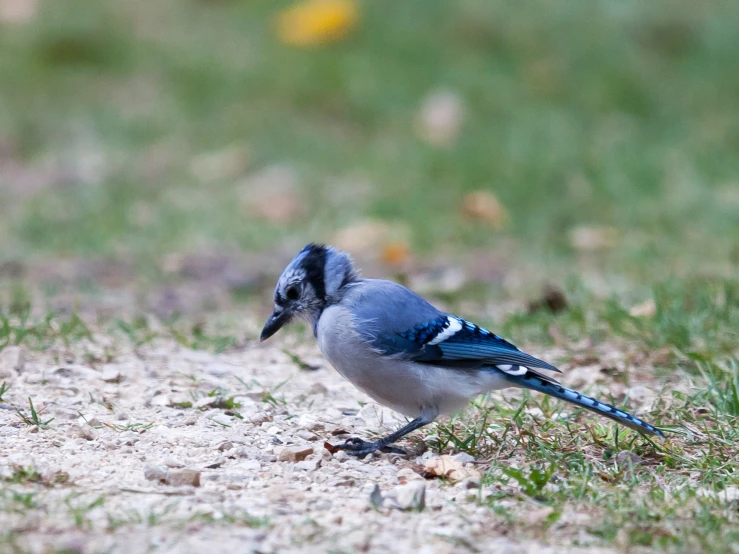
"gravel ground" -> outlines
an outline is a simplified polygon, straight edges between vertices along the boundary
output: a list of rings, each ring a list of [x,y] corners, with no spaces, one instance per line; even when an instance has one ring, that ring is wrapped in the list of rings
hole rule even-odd
[[[518,515],[514,524],[484,503],[493,487],[480,486],[479,472],[486,468],[466,453],[440,458],[417,439],[404,442],[411,455],[371,455],[362,460],[325,449],[324,442],[337,443],[352,435],[367,436],[392,429],[401,422],[390,412],[372,404],[326,364],[314,347],[284,343],[248,346],[219,355],[184,348],[175,342],[162,340],[122,352],[108,336],[68,348],[40,353],[9,347],[3,352],[0,379],[11,384],[0,407],[0,474],[3,478],[0,547],[10,552],[206,552],[216,544],[222,551],[249,552],[573,552],[573,532],[584,552],[610,551],[587,546],[598,542],[582,530],[592,516],[587,513],[568,512],[543,532],[548,509],[520,495],[505,501],[507,512]],[[29,396],[42,422],[54,417],[46,428],[25,424],[11,406],[27,406],[23,413],[30,418]],[[447,473],[447,479],[430,478],[433,473]],[[286,346],[303,364],[283,351]]]

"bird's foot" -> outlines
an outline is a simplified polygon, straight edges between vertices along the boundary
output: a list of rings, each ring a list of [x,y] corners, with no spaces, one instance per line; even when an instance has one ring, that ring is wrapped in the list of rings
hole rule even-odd
[[[351,437],[344,442],[346,443],[339,445],[335,445],[335,448],[346,451],[350,455],[361,457],[378,450],[381,452],[386,453],[407,454],[402,449],[387,445],[381,440],[370,442],[355,437]]]

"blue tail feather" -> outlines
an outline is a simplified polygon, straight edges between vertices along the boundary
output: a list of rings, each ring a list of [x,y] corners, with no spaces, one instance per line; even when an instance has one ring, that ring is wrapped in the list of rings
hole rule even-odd
[[[557,383],[542,378],[529,370],[526,374],[518,376],[507,375],[509,381],[518,386],[543,393],[571,403],[584,408],[644,434],[656,435],[664,438],[662,431],[634,416],[609,404],[600,401],[596,399],[573,390],[563,387]]]

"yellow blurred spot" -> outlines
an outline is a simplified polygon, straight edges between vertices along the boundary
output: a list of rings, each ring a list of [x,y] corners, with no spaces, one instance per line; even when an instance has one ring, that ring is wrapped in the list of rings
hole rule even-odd
[[[463,216],[469,219],[482,221],[498,229],[502,228],[507,224],[509,217],[507,212],[495,195],[487,191],[476,191],[465,195],[461,207],[461,211]]]
[[[392,242],[385,245],[382,251],[382,262],[388,265],[399,265],[405,262],[410,257],[410,249],[407,243],[398,241],[399,242]]]
[[[284,10],[278,15],[277,24],[277,34],[281,41],[287,44],[299,46],[306,46],[334,41],[342,37],[355,26],[357,19],[357,8],[355,0],[307,0],[296,4]]]

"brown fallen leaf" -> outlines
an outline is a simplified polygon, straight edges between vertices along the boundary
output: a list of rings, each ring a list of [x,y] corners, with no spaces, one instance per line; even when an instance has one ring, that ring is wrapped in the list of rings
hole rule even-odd
[[[428,459],[424,464],[424,468],[427,475],[446,478],[453,482],[457,482],[468,478],[481,479],[481,473],[473,468],[467,468],[459,461],[448,455],[440,456]]]
[[[564,292],[559,288],[553,285],[546,285],[543,290],[540,298],[533,300],[528,303],[527,310],[530,315],[543,310],[546,310],[554,314],[564,311],[569,306]]]
[[[332,454],[337,452],[342,449],[338,447],[326,441],[325,441],[323,445],[326,450],[330,453]]]
[[[508,223],[509,217],[507,212],[494,194],[488,191],[479,190],[468,194],[462,199],[461,212],[465,218],[484,222],[497,229],[501,229]]]
[[[395,241],[387,244],[382,248],[381,258],[382,262],[388,265],[400,265],[407,261],[410,257],[410,248],[407,242]]]

